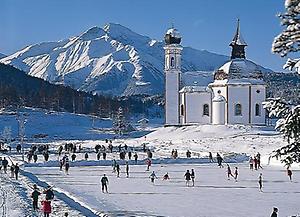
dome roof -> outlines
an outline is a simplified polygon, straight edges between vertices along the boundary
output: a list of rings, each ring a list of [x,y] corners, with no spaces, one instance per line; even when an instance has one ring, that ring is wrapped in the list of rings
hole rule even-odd
[[[260,79],[262,76],[261,68],[256,64],[253,62],[246,59],[233,59],[226,63],[222,66],[216,71],[214,76],[215,80],[233,79],[248,78],[255,78]]]
[[[170,44],[180,44],[181,40],[181,36],[179,32],[176,28],[171,28],[169,29],[168,29],[165,35],[165,42],[167,45]]]
[[[221,95],[217,95],[211,100],[214,102],[226,102],[226,99]]]

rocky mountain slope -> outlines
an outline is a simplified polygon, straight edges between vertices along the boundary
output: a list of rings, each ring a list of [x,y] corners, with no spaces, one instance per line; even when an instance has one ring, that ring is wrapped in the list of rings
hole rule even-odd
[[[107,24],[102,28],[94,27],[81,34],[78,36],[56,42],[45,42],[28,46],[17,52],[0,60],[3,64],[10,64],[24,71],[32,76],[44,79],[52,83],[57,83],[64,84],[73,88],[89,92],[113,95],[136,95],[143,94],[150,95],[163,93],[164,84],[164,76],[163,72],[164,58],[163,42],[154,40],[148,37],[140,35],[121,25],[117,24]],[[227,61],[229,57],[202,50],[198,50],[188,47],[183,48],[182,63],[183,72],[192,71],[213,71]]]

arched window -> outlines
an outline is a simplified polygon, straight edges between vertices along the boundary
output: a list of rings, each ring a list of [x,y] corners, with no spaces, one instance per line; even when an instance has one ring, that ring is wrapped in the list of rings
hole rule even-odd
[[[260,116],[261,115],[261,111],[260,106],[261,105],[257,104],[255,106],[255,116]]]
[[[235,105],[235,109],[234,112],[235,116],[241,116],[242,114],[242,105],[238,103],[238,104]]]
[[[203,107],[203,115],[205,116],[209,116],[209,105],[208,104],[204,104]]]
[[[182,103],[180,107],[180,112],[181,116],[184,116],[184,105]]]
[[[174,67],[174,57],[171,57],[171,67]]]

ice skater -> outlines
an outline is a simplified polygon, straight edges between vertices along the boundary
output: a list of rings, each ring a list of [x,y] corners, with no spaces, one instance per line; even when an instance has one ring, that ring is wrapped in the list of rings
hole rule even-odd
[[[259,191],[262,192],[263,192],[262,187],[263,189],[263,182],[262,173],[260,173],[258,180],[259,187]]]
[[[104,194],[105,192],[108,193],[108,187],[107,186],[109,182],[107,177],[105,173],[101,179],[102,191]]]
[[[271,217],[277,217],[278,215],[277,216],[278,208],[277,207],[273,207],[273,211],[271,215]]]
[[[126,165],[126,177],[129,178],[129,164],[127,160]]]
[[[163,176],[163,180],[169,180],[170,178],[168,172]]]
[[[234,178],[235,178],[233,175],[230,167],[228,163],[227,165],[227,174],[228,180],[230,180],[230,176]]]
[[[41,193],[39,192],[36,184],[34,184],[33,187],[33,191],[31,195],[31,196],[33,200],[33,210],[38,210],[38,199],[40,194],[41,196]]]
[[[192,186],[194,186],[195,180],[195,174],[194,169],[191,169],[191,174]]]
[[[238,167],[235,167],[234,176],[235,181],[237,182],[238,178]]]
[[[287,166],[287,174],[291,182],[292,182],[292,171],[289,166],[288,168]]]
[[[252,157],[250,155],[249,162],[250,170],[254,171],[253,170],[253,165],[254,161]]]
[[[119,179],[120,175],[120,166],[117,162],[116,167],[117,176]]]
[[[149,178],[151,179],[151,183],[155,184],[154,183],[154,180],[158,178],[157,177],[154,171],[150,174]]]
[[[190,187],[188,186],[190,186],[191,174],[189,171],[190,170],[187,170],[184,176],[186,181],[186,186]]]

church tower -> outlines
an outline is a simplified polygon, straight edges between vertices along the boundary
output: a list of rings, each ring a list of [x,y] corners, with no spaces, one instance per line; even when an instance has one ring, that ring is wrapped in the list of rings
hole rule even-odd
[[[245,48],[247,45],[242,36],[241,37],[240,28],[240,23],[238,18],[237,23],[237,27],[236,32],[232,41],[230,44],[230,45],[232,48],[231,59],[241,58],[244,59],[246,58],[245,53]]]
[[[181,37],[179,33],[176,28],[171,28],[166,32],[165,37],[165,48],[164,46],[165,54],[165,69],[164,67],[165,75],[165,126],[174,125],[180,125],[179,103],[180,105],[179,93],[180,85],[181,63],[181,52],[183,48],[180,44],[181,40]]]

